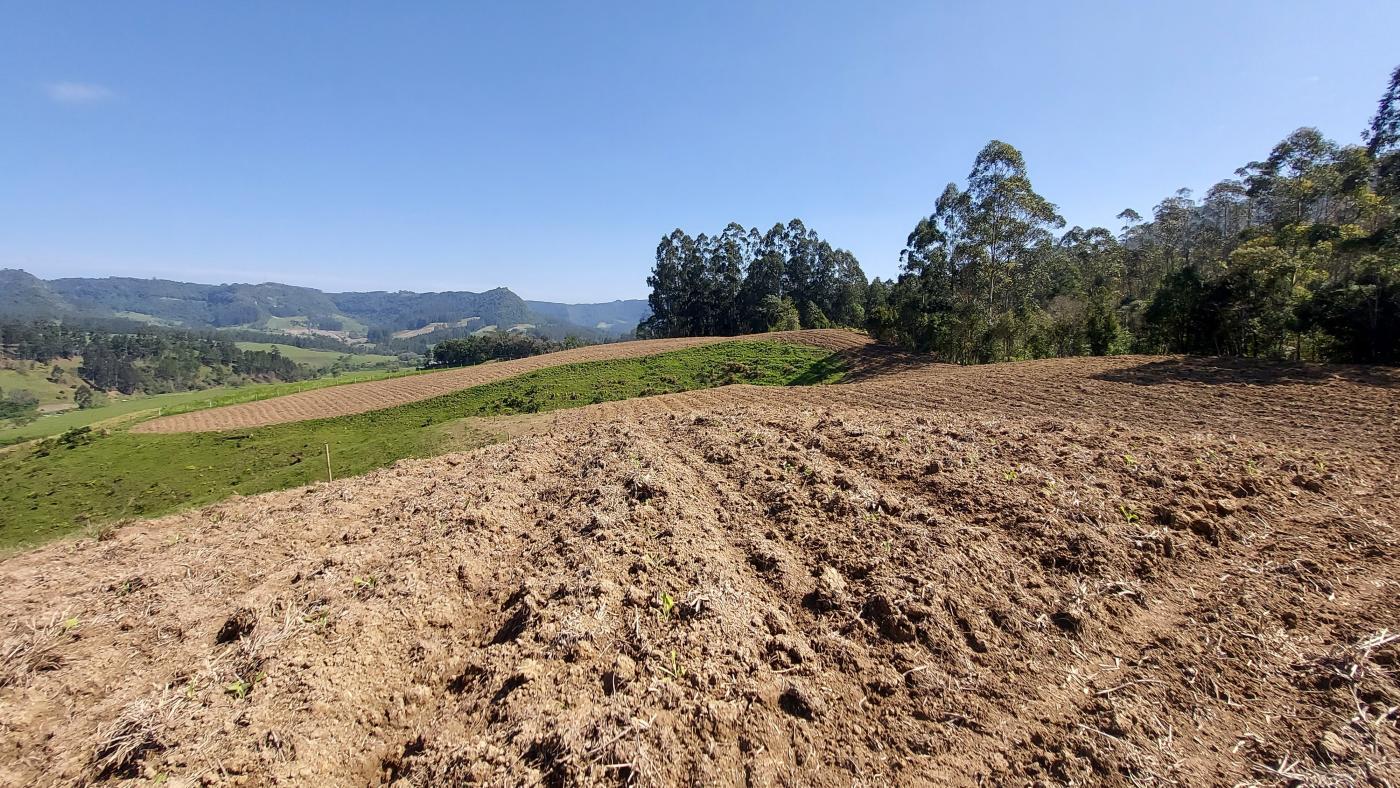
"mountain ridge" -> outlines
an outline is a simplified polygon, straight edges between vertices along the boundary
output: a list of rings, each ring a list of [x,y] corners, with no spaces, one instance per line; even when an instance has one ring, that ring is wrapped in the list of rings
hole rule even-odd
[[[206,284],[154,278],[112,277],[68,277],[43,280],[21,269],[0,269],[0,319],[55,319],[85,317],[123,317],[157,324],[194,328],[255,328],[292,333],[323,333],[358,339],[375,339],[436,324],[470,324],[475,327],[523,331],[554,337],[574,334],[596,339],[616,338],[630,334],[649,311],[645,300],[626,299],[594,304],[572,304],[525,300],[505,286],[483,291],[329,291],[274,282]]]

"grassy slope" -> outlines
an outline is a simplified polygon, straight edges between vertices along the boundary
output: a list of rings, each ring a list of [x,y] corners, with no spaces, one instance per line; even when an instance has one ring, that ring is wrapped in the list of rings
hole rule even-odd
[[[302,348],[293,345],[253,342],[236,342],[239,349],[250,350],[269,351],[275,347],[279,350],[280,354],[296,363],[305,365],[314,369],[322,369],[330,366],[347,354],[334,351]],[[368,366],[381,363],[390,363],[397,360],[395,356],[366,354],[349,355],[352,364],[356,366]]]
[[[426,456],[482,444],[492,439],[460,422],[467,417],[546,411],[600,402],[742,382],[773,385],[813,384],[838,380],[843,368],[826,350],[774,342],[732,342],[639,358],[576,364],[552,368],[404,406],[353,416],[272,426],[239,432],[147,435],[116,432],[83,445],[52,447],[47,454],[29,448],[0,454],[0,546],[13,547],[36,543],[93,523],[138,516],[151,516],[222,499],[234,493],[249,494],[301,485],[325,478],[324,445],[330,443],[337,477],[362,473],[405,457]]]
[[[83,426],[127,423],[162,414],[166,415],[225,405],[254,401],[321,387],[380,379],[414,372],[391,373],[380,371],[357,371],[330,377],[292,383],[257,384],[238,387],[218,387],[196,391],[154,395],[137,395],[113,398],[110,404],[89,410],[71,411],[39,418],[35,421],[20,427],[0,423],[0,446],[59,434],[67,430]]]
[[[7,392],[21,390],[26,390],[38,397],[41,405],[57,403],[71,403],[73,391],[77,383],[76,370],[80,362],[76,359],[57,359],[50,362],[32,365],[28,362],[16,362],[16,366],[27,367],[23,370],[10,368],[0,369],[0,390]],[[66,370],[70,373],[62,383],[52,383],[48,379],[51,369],[56,365]]]

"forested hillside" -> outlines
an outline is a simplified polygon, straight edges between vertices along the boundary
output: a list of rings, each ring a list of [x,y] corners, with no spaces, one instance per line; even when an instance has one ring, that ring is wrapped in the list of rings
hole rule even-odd
[[[1397,67],[1360,145],[1338,144],[1311,127],[1294,131],[1258,161],[1247,162],[1199,198],[1183,188],[1144,214],[1126,208],[1119,229],[1066,227],[1055,204],[1034,189],[1022,153],[1006,142],[992,140],[978,155],[964,185],[948,184],[929,215],[916,221],[901,254],[902,272],[897,280],[865,282],[856,259],[824,242],[796,221],[762,235],[733,224],[718,236],[693,238],[679,230],[662,239],[650,279],[652,316],[640,329],[653,335],[716,334],[833,324],[864,325],[878,337],[958,363],[1123,352],[1212,354],[1395,363],[1400,357],[1400,73]]]
[[[342,293],[331,295],[337,309],[385,332],[422,328],[432,323],[452,323],[468,317],[479,318],[481,324],[499,325],[503,328],[530,323],[532,315],[522,299],[507,288],[497,288],[483,293],[459,292],[442,292],[438,293],[388,292]],[[371,340],[376,342],[376,336],[371,334]]]
[[[140,315],[158,322],[196,327],[254,325],[273,317],[308,316],[319,320],[335,313],[334,303],[318,290],[273,283],[260,284],[204,285],[163,280],[112,277],[98,279],[78,278],[55,279],[47,283],[52,290],[73,305],[76,311],[87,315],[119,314]]]
[[[123,277],[41,280],[21,270],[0,270],[0,319],[128,319],[152,324],[196,329],[217,328],[244,328],[302,336],[322,336],[341,341],[388,342],[402,332],[419,330],[425,327],[518,330],[558,340],[572,334],[595,341],[629,334],[647,311],[643,301],[622,301],[609,304],[560,304],[548,302],[527,302],[505,287],[479,293],[460,291],[423,293],[396,291],[326,293],[316,289],[275,283],[213,285]],[[426,349],[425,342],[408,343],[416,353]]]

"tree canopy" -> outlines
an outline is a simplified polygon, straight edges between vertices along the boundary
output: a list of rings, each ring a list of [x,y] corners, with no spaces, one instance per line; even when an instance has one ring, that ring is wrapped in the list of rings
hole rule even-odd
[[[831,245],[797,218],[785,225],[777,223],[765,233],[732,222],[718,234],[693,237],[677,228],[658,244],[655,265],[647,283],[653,288],[649,300],[651,315],[638,328],[638,336],[730,335],[800,327],[813,328],[841,325],[859,327],[865,323],[864,305],[868,283],[858,261],[850,252]]]
[[[1338,144],[1312,128],[1300,128],[1198,197],[1185,188],[1167,196],[1145,216],[1130,207],[1119,214],[1121,229],[1069,227],[1054,204],[1035,190],[1021,151],[996,139],[978,153],[964,184],[949,183],[906,237],[897,280],[867,282],[856,260],[795,220],[762,233],[732,223],[717,235],[692,237],[678,229],[661,240],[650,282],[652,315],[638,333],[663,337],[862,324],[879,338],[958,363],[1119,352],[1211,354],[1390,363],[1400,362],[1400,74],[1395,69],[1359,146]]]

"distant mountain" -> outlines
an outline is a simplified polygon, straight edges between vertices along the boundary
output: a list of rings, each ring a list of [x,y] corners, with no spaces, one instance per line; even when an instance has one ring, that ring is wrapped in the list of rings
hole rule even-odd
[[[74,307],[52,289],[48,283],[22,270],[12,269],[0,269],[0,315],[24,319],[63,316],[71,314],[75,311]]]
[[[625,334],[634,330],[641,321],[650,315],[650,308],[646,300],[633,299],[591,304],[570,304],[536,301],[525,301],[526,305],[534,312],[565,323],[591,327],[608,333]]]
[[[478,325],[495,325],[504,330],[519,325],[528,325],[536,322],[525,302],[507,288],[498,288],[481,293],[461,291],[432,293],[400,292],[349,292],[329,295],[338,310],[366,324],[391,330],[416,329],[432,323],[453,323],[470,318],[480,318]]]
[[[557,338],[570,334],[596,339],[628,334],[646,314],[646,302],[634,301],[576,305],[525,301],[505,287],[479,293],[462,291],[429,293],[398,291],[326,293],[320,290],[277,283],[212,285],[125,277],[40,279],[18,269],[0,269],[0,318],[101,318],[122,317],[151,323],[196,328],[251,328],[289,333],[324,334],[357,341],[367,338],[379,341],[399,334],[441,327],[516,330]]]

